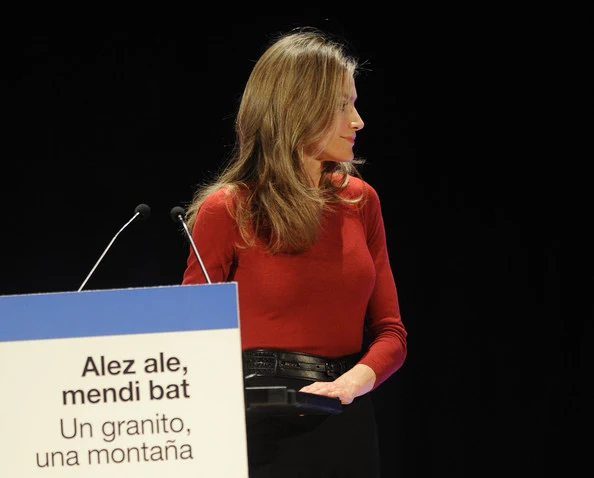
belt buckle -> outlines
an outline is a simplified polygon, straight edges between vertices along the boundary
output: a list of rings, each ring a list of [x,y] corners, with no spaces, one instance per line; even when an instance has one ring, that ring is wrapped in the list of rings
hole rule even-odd
[[[342,374],[342,363],[337,361],[332,362],[328,361],[326,361],[326,374],[332,378],[336,378]],[[335,367],[337,367],[341,370],[336,370]]]
[[[278,369],[278,363],[279,363],[277,354],[273,351],[261,350],[253,352],[253,356],[251,357],[253,369],[257,372],[263,373],[266,375],[273,375],[277,373]]]

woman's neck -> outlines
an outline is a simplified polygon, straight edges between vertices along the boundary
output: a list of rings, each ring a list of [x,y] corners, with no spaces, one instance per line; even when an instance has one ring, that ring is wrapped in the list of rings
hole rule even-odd
[[[322,167],[323,163],[317,159],[311,158],[306,158],[304,161],[304,165],[313,186],[319,186],[320,181],[322,173]]]

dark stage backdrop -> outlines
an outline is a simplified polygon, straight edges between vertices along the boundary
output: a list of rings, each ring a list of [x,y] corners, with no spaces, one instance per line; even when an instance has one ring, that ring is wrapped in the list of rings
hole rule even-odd
[[[120,235],[86,286],[86,290],[180,284],[189,248],[184,236],[168,215],[171,208],[189,202],[196,184],[208,178],[230,151],[234,114],[245,80],[270,35],[295,26],[315,25],[347,37],[367,69],[358,80],[358,107],[366,125],[357,140],[357,153],[368,160],[361,173],[378,191],[382,200],[392,265],[400,295],[402,315],[409,332],[409,356],[403,368],[374,392],[381,438],[384,477],[541,476],[547,471],[568,466],[573,457],[560,454],[561,436],[583,409],[578,384],[582,323],[560,319],[560,235],[554,224],[559,210],[551,190],[552,173],[545,173],[533,147],[540,140],[528,126],[540,112],[537,92],[530,80],[540,68],[543,52],[526,39],[521,22],[507,21],[503,37],[497,25],[476,18],[473,24],[457,20],[453,13],[444,24],[438,16],[411,15],[403,10],[390,14],[344,15],[307,8],[297,15],[225,14],[171,27],[103,29],[86,26],[16,28],[5,38],[2,173],[2,246],[0,250],[0,295],[76,291],[117,230],[131,217],[137,204],[145,202],[152,208],[150,219],[133,223]]]

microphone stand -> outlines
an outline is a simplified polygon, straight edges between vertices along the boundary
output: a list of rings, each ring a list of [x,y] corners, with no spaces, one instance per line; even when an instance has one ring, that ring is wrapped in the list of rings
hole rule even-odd
[[[185,234],[189,241],[203,273],[205,277],[208,284],[212,284],[210,278],[204,265],[191,234],[183,217],[184,209],[179,206],[177,206],[171,209],[170,215],[173,220],[179,222],[183,227]]]
[[[115,235],[109,243],[93,267],[90,271],[77,291],[80,292],[83,288],[93,273],[120,233],[131,223],[138,217],[140,216],[144,219],[146,219],[150,213],[150,208],[145,204],[139,204],[135,209],[135,213],[129,221],[121,227],[119,231]]]

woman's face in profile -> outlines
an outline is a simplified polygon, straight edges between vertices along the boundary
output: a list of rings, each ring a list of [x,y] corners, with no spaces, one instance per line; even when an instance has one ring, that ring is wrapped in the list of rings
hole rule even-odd
[[[364,127],[364,123],[355,106],[357,95],[354,79],[350,78],[346,83],[340,109],[336,114],[332,128],[322,140],[324,144],[322,151],[316,159],[320,161],[349,162],[353,160],[354,156],[353,148],[356,140],[356,133]]]

